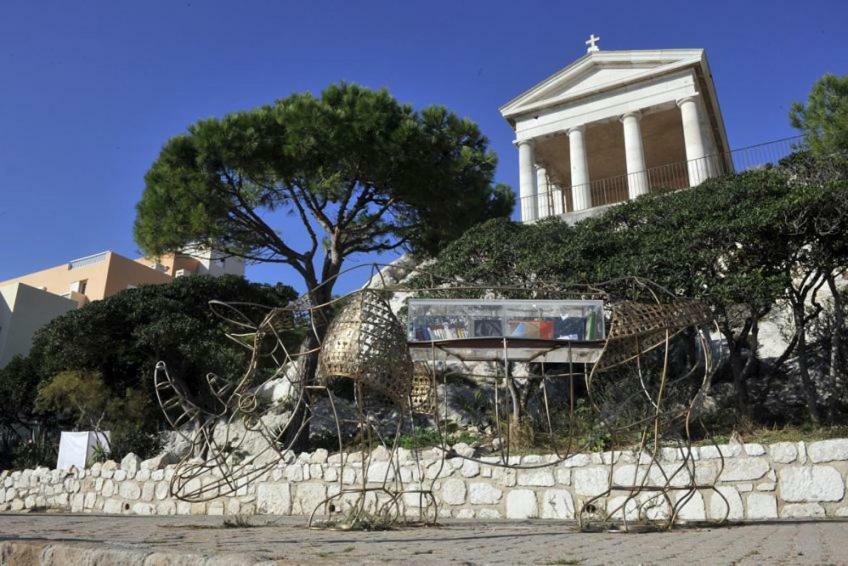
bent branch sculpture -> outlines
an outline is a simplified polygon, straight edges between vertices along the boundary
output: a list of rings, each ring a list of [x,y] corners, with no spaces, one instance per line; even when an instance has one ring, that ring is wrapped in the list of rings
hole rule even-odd
[[[234,328],[228,336],[249,350],[246,372],[234,379],[208,374],[203,391],[189,391],[159,362],[154,373],[156,394],[168,422],[190,447],[172,479],[171,494],[186,501],[204,501],[237,491],[295,456],[291,450],[318,413],[330,416],[342,467],[331,493],[310,512],[309,525],[354,526],[367,519],[388,525],[404,521],[433,525],[438,519],[438,502],[415,445],[417,423],[425,421],[439,430],[441,468],[429,477],[440,477],[447,456],[464,458],[485,465],[515,469],[551,467],[602,443],[609,449],[607,487],[583,501],[576,516],[582,529],[657,526],[669,528],[679,522],[681,510],[699,490],[715,490],[715,478],[700,477],[692,447],[693,433],[710,438],[698,412],[718,362],[710,336],[715,324],[705,305],[678,297],[645,279],[627,278],[587,287],[539,281],[533,287],[470,285],[445,280],[426,286],[404,284],[386,285],[377,269],[363,289],[319,306],[303,299],[282,309],[244,303],[212,303],[213,310]],[[464,330],[447,335],[418,336],[411,320],[408,333],[385,299],[392,293],[404,293],[410,306],[420,297],[496,296],[492,303],[517,295],[535,300],[591,301],[610,326],[606,335],[521,337],[480,320],[480,336],[468,336]],[[450,453],[447,444],[448,399],[454,382],[449,377],[448,366],[465,378],[489,386],[492,452],[485,456]],[[533,385],[540,407],[536,423],[551,455],[540,460],[515,455],[516,437],[530,422],[520,413],[521,393]],[[281,379],[290,392],[281,408],[262,402],[262,390]],[[416,467],[405,480],[400,468],[400,440],[403,431],[411,432],[412,449],[402,456]],[[340,415],[339,393],[347,390],[355,414]],[[663,450],[674,450],[680,463],[671,468],[660,463]],[[372,456],[378,445],[389,457],[386,465],[373,465]],[[262,448],[244,455],[248,437],[262,439]],[[565,430],[555,427],[554,420],[565,421]],[[557,399],[550,388],[566,392]],[[418,281],[433,276],[421,271]],[[327,320],[326,333],[317,329]]]

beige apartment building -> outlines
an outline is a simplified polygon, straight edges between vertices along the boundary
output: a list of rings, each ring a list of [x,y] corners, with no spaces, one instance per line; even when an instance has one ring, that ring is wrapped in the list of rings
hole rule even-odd
[[[4,366],[16,355],[25,355],[29,351],[35,331],[56,317],[72,309],[81,307],[89,302],[106,298],[123,290],[145,284],[163,284],[183,275],[195,274],[217,276],[227,274],[244,275],[244,262],[237,258],[225,258],[207,250],[195,249],[186,253],[168,254],[157,259],[144,258],[130,259],[111,251],[107,251],[73,260],[54,267],[0,282],[0,367]]]

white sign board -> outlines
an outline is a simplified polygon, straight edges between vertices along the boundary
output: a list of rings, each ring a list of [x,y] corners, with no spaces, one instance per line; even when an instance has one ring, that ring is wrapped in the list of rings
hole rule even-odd
[[[108,451],[109,445],[109,432],[104,432],[98,433],[90,431],[76,432],[68,432],[62,431],[60,441],[57,465],[57,469],[66,469],[74,466],[79,469],[85,468],[95,449],[99,445]]]

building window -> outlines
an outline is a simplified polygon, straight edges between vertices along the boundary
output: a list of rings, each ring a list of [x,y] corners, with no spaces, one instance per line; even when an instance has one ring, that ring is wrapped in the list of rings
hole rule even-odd
[[[82,280],[74,282],[70,286],[70,292],[76,292],[81,294],[85,294],[87,285],[87,280]]]

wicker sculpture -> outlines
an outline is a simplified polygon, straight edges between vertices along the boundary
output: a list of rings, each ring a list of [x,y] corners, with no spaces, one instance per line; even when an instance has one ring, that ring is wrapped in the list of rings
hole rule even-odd
[[[376,392],[384,395],[399,407],[406,407],[412,390],[413,365],[406,343],[405,331],[386,302],[374,290],[363,290],[352,295],[349,301],[333,318],[322,346],[318,364],[318,377],[325,385],[337,378],[345,378],[353,380],[362,386],[365,391]]]
[[[434,377],[429,366],[426,362],[415,362],[412,377],[411,407],[414,412],[426,414],[432,413],[435,408],[435,396]]]
[[[677,300],[670,303],[652,303],[629,301],[623,301],[613,305],[610,328],[607,338],[607,345],[602,356],[597,365],[597,371],[608,369],[634,358],[664,344],[668,336],[672,337],[684,329],[709,324],[712,318],[708,306],[696,301]]]

